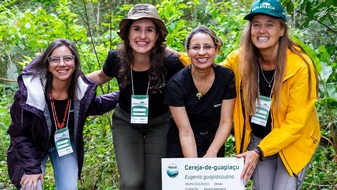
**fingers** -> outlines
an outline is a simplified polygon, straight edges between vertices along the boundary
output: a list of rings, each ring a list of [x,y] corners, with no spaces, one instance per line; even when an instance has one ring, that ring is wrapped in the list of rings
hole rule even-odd
[[[44,181],[43,176],[43,174],[35,174],[33,175],[24,175],[21,180],[20,183],[21,186],[23,190],[37,190],[38,184],[38,180],[40,179],[42,186]]]
[[[248,151],[242,154],[237,155],[238,158],[244,157],[245,161],[243,169],[241,176],[241,180],[242,178],[245,184],[247,183],[247,182],[251,177],[252,176],[255,169],[257,165],[258,161],[258,155],[253,151]]]
[[[44,183],[44,178],[42,173],[40,176],[40,179],[42,187],[43,187]]]

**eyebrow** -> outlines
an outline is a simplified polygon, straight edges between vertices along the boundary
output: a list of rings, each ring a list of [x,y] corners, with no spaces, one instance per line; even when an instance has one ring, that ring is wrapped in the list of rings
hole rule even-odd
[[[145,26],[145,28],[151,28],[155,29],[157,27],[153,26]],[[139,25],[135,25],[130,28],[141,27],[143,27]]]

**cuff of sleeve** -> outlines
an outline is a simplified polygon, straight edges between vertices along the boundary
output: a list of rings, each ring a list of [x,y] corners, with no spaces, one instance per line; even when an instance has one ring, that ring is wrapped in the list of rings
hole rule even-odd
[[[256,147],[255,149],[254,147],[254,151],[259,155],[259,160],[262,161],[263,157],[263,153],[260,147]]]

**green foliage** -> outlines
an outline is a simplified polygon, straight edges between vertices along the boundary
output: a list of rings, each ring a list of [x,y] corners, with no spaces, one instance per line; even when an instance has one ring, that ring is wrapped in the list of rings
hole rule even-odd
[[[46,48],[48,44],[56,38],[68,38],[76,43],[80,53],[83,73],[87,74],[93,71],[101,69],[109,50],[117,48],[121,40],[117,33],[119,21],[126,16],[134,1],[60,0],[36,0],[28,1],[6,0],[0,3],[0,105],[0,189],[12,189],[7,175],[6,160],[6,151],[9,144],[9,137],[6,131],[10,123],[9,109],[16,87],[15,83],[2,82],[4,77],[8,79],[7,73],[15,71],[13,64],[18,69],[18,73],[38,54]],[[337,119],[337,94],[336,90],[337,72],[337,40],[336,29],[337,0],[320,1],[314,0],[283,0],[282,2],[289,14],[287,23],[290,27],[295,41],[301,45],[309,54],[316,66],[319,76],[319,94],[320,98],[317,103],[317,107],[321,125],[322,138],[320,146],[316,153],[310,166],[302,189],[337,189],[336,168],[337,135],[336,131]],[[214,30],[224,43],[222,50],[216,61],[220,62],[224,60],[227,54],[239,47],[241,32],[245,26],[246,22],[243,18],[252,1],[240,0],[219,0],[215,1],[203,0],[169,0],[155,1],[146,0],[141,2],[155,4],[169,31],[166,42],[169,47],[178,51],[185,51],[184,44],[185,38],[192,29],[199,25],[205,25]],[[118,174],[115,159],[110,127],[111,121],[111,113],[101,116],[88,118],[84,131],[85,151],[85,160],[83,169],[82,178],[79,183],[79,189],[118,189]],[[54,189],[54,181],[49,161],[45,177],[45,189]],[[114,80],[99,87],[98,94],[114,91],[118,89],[117,82]],[[234,156],[234,138],[230,137],[225,147],[226,155]],[[246,187],[251,189],[251,181]]]

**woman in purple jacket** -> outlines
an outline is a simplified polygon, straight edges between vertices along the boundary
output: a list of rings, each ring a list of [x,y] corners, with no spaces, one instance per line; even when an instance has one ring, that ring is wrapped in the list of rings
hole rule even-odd
[[[77,180],[80,175],[83,162],[84,147],[83,142],[83,128],[86,118],[90,115],[100,115],[115,108],[118,100],[118,93],[112,93],[97,97],[96,94],[96,85],[85,77],[81,72],[80,59],[75,45],[70,41],[66,39],[57,39],[51,43],[45,51],[39,56],[34,59],[18,77],[18,82],[19,88],[15,95],[13,104],[10,110],[12,121],[8,130],[11,139],[7,155],[8,169],[9,175],[12,182],[18,189],[42,189],[44,179],[43,176],[46,166],[46,162],[49,156],[53,167],[56,189],[67,190],[72,190],[77,189]]]

